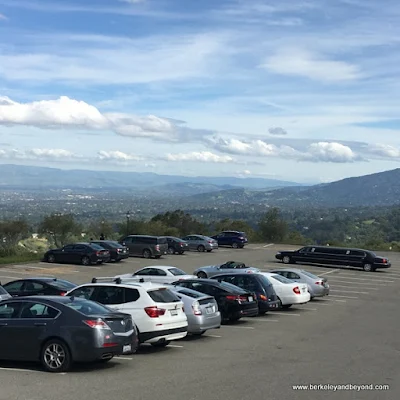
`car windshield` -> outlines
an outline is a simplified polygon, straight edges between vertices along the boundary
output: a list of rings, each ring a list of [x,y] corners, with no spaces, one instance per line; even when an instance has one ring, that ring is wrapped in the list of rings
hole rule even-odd
[[[289,283],[292,284],[293,282],[293,281],[285,277],[278,274],[275,274],[270,277],[282,283],[289,284]]]
[[[184,271],[174,267],[175,268],[172,268],[168,269],[169,273],[170,271],[172,275],[176,276],[183,275],[187,275]]]
[[[307,271],[303,270],[301,272],[305,275],[313,279],[317,279],[319,278],[315,275]]]
[[[116,311],[97,303],[89,300],[84,300],[80,298],[78,299],[80,300],[74,300],[70,302],[62,303],[65,305],[77,311],[89,316],[90,315],[100,315],[109,314]]]
[[[77,285],[71,282],[65,280],[61,280],[57,279],[57,280],[51,282],[50,285],[59,289],[65,289],[70,290],[76,287]]]

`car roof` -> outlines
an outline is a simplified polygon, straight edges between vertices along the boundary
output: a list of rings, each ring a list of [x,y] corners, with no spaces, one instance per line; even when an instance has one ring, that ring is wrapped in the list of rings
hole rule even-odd
[[[181,294],[187,296],[185,297],[189,297],[194,300],[199,299],[213,297],[211,296],[206,294],[192,289],[180,286],[168,285],[171,286],[172,286],[173,289],[171,290],[175,290]],[[185,295],[184,291],[197,295],[199,297],[194,298],[190,296],[186,295]]]
[[[39,277],[28,277],[12,280],[14,281],[7,282],[7,283],[19,281],[40,280],[38,281],[49,282],[64,281],[71,282],[69,281],[64,279],[60,279],[55,277],[43,277],[37,276]],[[73,283],[72,281],[71,283]]]
[[[97,286],[118,287],[130,288],[134,286],[138,288],[143,288],[144,290],[155,289],[166,288],[166,285],[163,285],[147,281],[143,282],[138,282],[134,281],[130,282],[129,281],[125,282],[124,283],[123,278],[120,284],[119,284],[115,282],[106,282],[86,283],[78,286],[70,290],[74,290],[82,287],[89,286]]]
[[[229,275],[242,276],[257,276],[261,274],[257,273],[251,273],[239,272],[235,272],[231,271],[233,272],[221,273],[217,275],[214,275],[212,278],[220,277]]]
[[[140,271],[144,269],[151,268],[157,268],[161,270],[165,270],[163,271],[173,268],[177,268],[176,266],[172,266],[158,265],[149,265],[151,266],[147,266],[140,269],[137,271]]]
[[[278,268],[273,270],[274,271],[289,271],[302,272],[303,270],[296,268]]]
[[[48,296],[41,295],[38,295],[34,296],[23,296],[13,297],[12,299],[4,300],[5,301],[37,301],[46,301],[59,303],[64,304],[68,303],[72,301],[81,301],[88,300],[83,298],[71,296],[59,296],[53,295],[55,296],[46,295]]]

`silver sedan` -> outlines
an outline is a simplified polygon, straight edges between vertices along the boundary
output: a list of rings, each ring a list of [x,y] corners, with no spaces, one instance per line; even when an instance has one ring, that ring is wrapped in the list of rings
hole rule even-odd
[[[218,242],[214,239],[207,236],[191,234],[181,239],[188,243],[188,245],[190,250],[195,251],[203,252],[205,251],[210,252],[215,249],[218,249]]]
[[[228,261],[223,264],[217,265],[204,266],[198,268],[192,273],[200,278],[208,278],[218,274],[225,273],[231,273],[236,272],[245,273],[247,272],[252,273],[257,273],[261,271],[257,268],[247,266],[242,262]]]
[[[308,290],[310,294],[311,298],[320,297],[324,296],[329,295],[329,285],[326,278],[317,276],[307,271],[301,269],[291,268],[286,268],[284,269],[275,269],[267,272],[278,274],[287,278],[293,281],[301,283],[306,283],[308,286]]]

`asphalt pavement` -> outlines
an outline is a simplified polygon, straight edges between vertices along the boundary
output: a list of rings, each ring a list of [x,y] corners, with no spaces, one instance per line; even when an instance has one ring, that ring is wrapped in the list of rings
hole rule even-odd
[[[0,400],[67,400],[85,397],[107,400],[111,398],[150,400],[161,398],[165,400],[232,400],[269,399],[274,400],[303,399],[400,399],[400,321],[398,317],[398,301],[400,294],[400,253],[389,253],[393,265],[389,270],[369,273],[359,270],[312,266],[296,266],[327,278],[332,290],[328,297],[256,318],[247,318],[208,332],[200,338],[189,337],[172,343],[163,350],[143,345],[137,354],[116,358],[105,365],[77,365],[70,373],[50,374],[42,371],[39,365],[0,362]],[[183,255],[166,256],[159,260],[146,260],[139,258],[131,258],[120,263],[97,266],[64,265],[43,263],[0,267],[0,281],[5,282],[27,276],[55,276],[79,283],[89,282],[93,276],[110,276],[131,272],[148,265],[173,265],[190,273],[200,266],[218,264],[229,260],[242,261],[266,271],[281,266],[274,258],[275,251],[289,246],[263,245],[250,245],[244,249],[220,249],[211,253],[190,252]],[[316,385],[311,389],[295,389],[295,385]],[[376,385],[387,386],[381,391]]]

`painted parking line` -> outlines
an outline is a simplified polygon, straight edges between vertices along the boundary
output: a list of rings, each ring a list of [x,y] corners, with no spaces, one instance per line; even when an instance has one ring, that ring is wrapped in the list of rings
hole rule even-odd
[[[334,287],[337,288],[337,287],[344,288],[350,288],[355,286],[350,283],[347,285],[340,285],[334,284]],[[376,287],[374,288],[362,286],[362,288],[369,290],[381,290],[381,288],[376,288]]]
[[[363,294],[371,294],[368,292],[362,292],[350,290],[345,290],[337,289],[339,290],[333,289],[329,290],[332,292],[346,293]]]
[[[322,273],[318,274],[318,276],[322,276],[336,272],[336,270],[330,270],[332,271],[325,272],[321,274]]]
[[[44,373],[44,371],[31,369],[14,368],[8,367],[0,367],[0,370],[16,372],[27,372],[40,373]]]
[[[354,286],[358,285],[362,287],[363,287],[366,285],[370,286],[374,286],[379,289],[385,286],[389,286],[388,285],[387,283],[382,283],[366,282],[352,281],[340,280],[334,279],[336,280],[331,280],[334,282],[330,282],[331,286],[336,286],[336,283],[341,284],[348,284]]]
[[[216,335],[208,334],[203,336],[205,337],[220,338],[222,338],[222,336]]]
[[[313,311],[317,311],[319,310],[315,308],[303,307],[299,306],[299,308],[297,309],[302,310]]]
[[[132,357],[116,356],[113,358],[120,360],[133,360],[133,359]]]
[[[170,345],[165,346],[167,347],[178,348],[184,348],[184,346],[176,345],[169,344]]]
[[[378,281],[382,280],[380,278],[386,279],[386,278],[398,280],[400,279],[400,276],[387,276],[386,274],[384,275],[374,275],[362,278],[359,279],[365,279]],[[338,277],[346,277],[358,278],[359,274],[344,273],[340,273],[339,275],[338,273]]]
[[[252,327],[245,327],[241,326],[227,325],[222,325],[221,328],[226,328],[243,329],[253,330],[256,328]]]
[[[353,277],[349,276],[345,276],[341,277],[339,276],[337,277],[331,277],[330,280],[347,279],[349,279],[357,281],[363,281],[373,283],[371,282],[380,283],[393,283],[396,281],[392,280],[381,280],[377,281],[376,279],[358,278]]]
[[[272,315],[278,315],[291,316],[295,316],[300,317],[301,315],[302,314],[289,313],[283,312],[279,312],[274,311],[270,312],[274,314]]]
[[[351,299],[358,299],[359,297],[350,296],[340,295],[330,295],[330,297],[346,298]]]
[[[266,318],[260,318],[256,320],[258,321],[256,322],[279,322],[279,320],[277,320]]]
[[[45,270],[48,268],[44,267],[32,266],[20,265],[16,265],[11,268],[20,269],[34,269]]]

